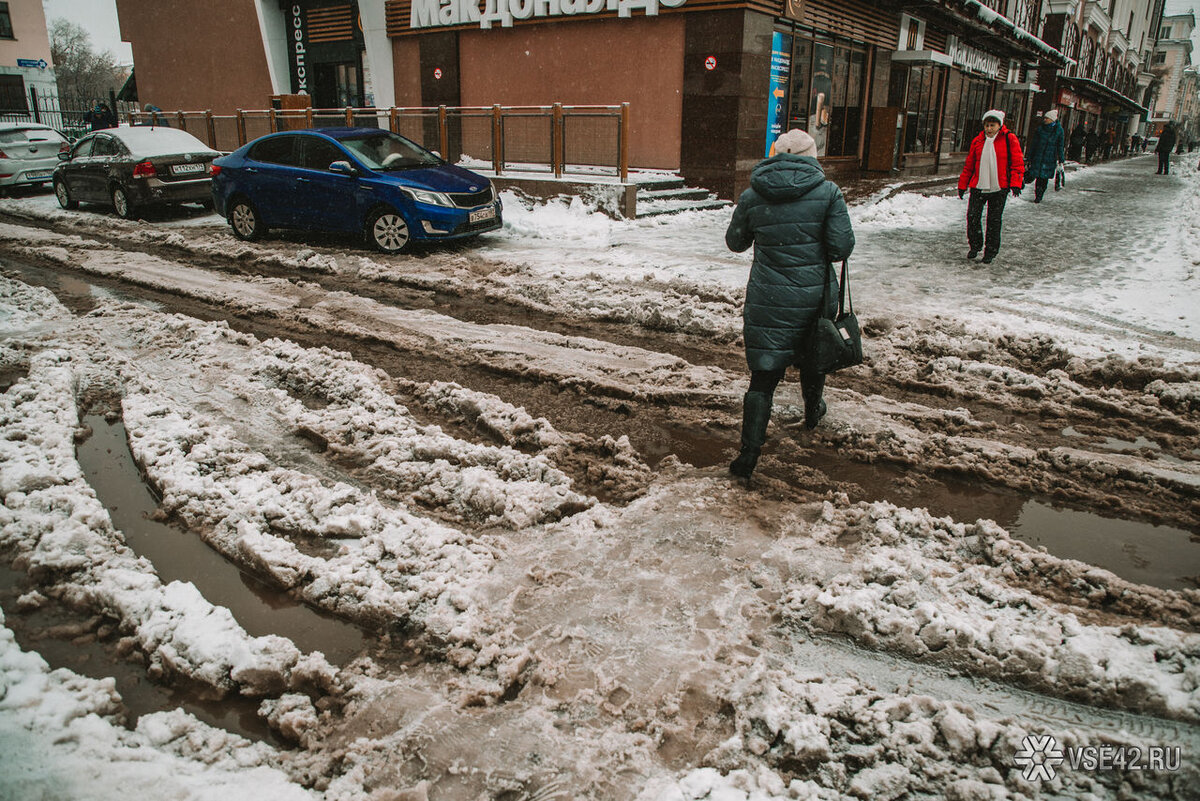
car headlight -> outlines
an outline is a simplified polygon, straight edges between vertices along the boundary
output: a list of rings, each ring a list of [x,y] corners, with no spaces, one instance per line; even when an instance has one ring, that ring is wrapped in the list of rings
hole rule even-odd
[[[401,187],[402,191],[416,201],[425,204],[453,208],[455,205],[446,194],[438,192],[407,187]]]

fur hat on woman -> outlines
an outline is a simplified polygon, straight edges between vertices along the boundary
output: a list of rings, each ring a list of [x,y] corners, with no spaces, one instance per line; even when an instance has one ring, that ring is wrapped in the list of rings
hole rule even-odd
[[[993,109],[984,113],[981,119],[985,122],[990,119],[995,119],[1002,125],[1004,124],[1005,114],[1002,110]]]
[[[1057,121],[1058,115],[1058,111],[1055,109],[1051,109],[1044,114],[1043,119],[1045,123],[1052,123]]]
[[[792,129],[781,135],[774,143],[774,150],[776,154],[785,153],[814,157],[818,155],[815,141],[808,133],[799,129]]]

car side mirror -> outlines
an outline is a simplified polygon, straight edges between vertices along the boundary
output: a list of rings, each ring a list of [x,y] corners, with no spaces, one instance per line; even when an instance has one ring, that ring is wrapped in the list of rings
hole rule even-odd
[[[353,167],[348,161],[342,160],[332,162],[329,166],[329,171],[353,177],[358,175],[358,170]]]

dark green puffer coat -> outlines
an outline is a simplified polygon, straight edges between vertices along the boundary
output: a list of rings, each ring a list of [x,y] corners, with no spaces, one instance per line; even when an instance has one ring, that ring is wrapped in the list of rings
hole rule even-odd
[[[754,259],[747,286],[743,318],[747,362],[752,371],[776,370],[796,363],[793,349],[797,335],[810,327],[820,305],[827,262],[836,263],[848,257],[856,244],[846,204],[839,187],[825,179],[823,170],[816,158],[782,153],[759,163],[752,172],[751,187],[741,195],[725,235],[728,248],[738,253],[755,244]],[[830,311],[837,310],[837,278],[832,276],[829,295]]]

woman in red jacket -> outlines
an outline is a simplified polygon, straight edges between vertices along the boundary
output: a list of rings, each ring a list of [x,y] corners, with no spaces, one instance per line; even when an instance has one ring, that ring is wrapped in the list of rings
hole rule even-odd
[[[958,195],[961,200],[969,188],[970,194],[967,211],[968,259],[975,259],[982,247],[984,263],[991,263],[1000,249],[1002,216],[1009,191],[1015,197],[1019,195],[1024,182],[1024,159],[1017,137],[1004,126],[1004,111],[990,109],[982,116],[983,130],[972,142],[958,185]],[[981,218],[985,204],[987,208],[985,239]]]

